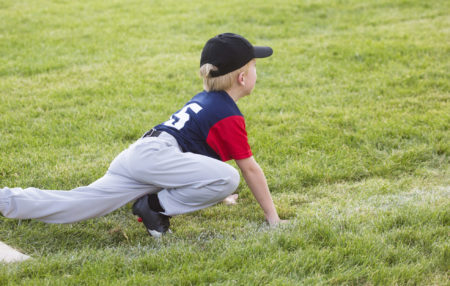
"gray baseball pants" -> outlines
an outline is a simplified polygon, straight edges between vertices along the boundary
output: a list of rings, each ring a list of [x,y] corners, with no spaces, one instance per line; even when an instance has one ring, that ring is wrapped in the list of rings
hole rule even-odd
[[[239,172],[231,166],[219,160],[196,154],[182,152],[175,138],[167,133],[163,132],[157,137],[149,137],[141,138],[121,153],[114,159],[105,175],[88,186],[76,188],[70,191],[48,190],[43,190],[35,188],[6,188],[0,189],[0,211],[5,217],[21,219],[35,219],[49,223],[70,223],[104,215],[134,200],[147,194],[157,193],[161,205],[165,210],[164,214],[171,216],[187,213],[211,206],[221,201],[236,190],[240,179]]]

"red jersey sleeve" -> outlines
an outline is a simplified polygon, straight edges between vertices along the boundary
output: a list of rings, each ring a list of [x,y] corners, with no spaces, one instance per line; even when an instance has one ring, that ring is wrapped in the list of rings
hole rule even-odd
[[[206,142],[220,157],[222,161],[227,161],[233,159],[238,160],[247,158],[252,156],[252,154],[248,141],[244,118],[241,116],[235,115],[237,116],[231,116],[223,119],[214,124],[209,131]]]

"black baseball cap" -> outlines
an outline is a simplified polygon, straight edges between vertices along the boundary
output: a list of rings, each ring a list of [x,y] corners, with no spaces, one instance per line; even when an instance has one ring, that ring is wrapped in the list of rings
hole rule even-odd
[[[241,36],[233,33],[224,33],[216,36],[207,41],[202,51],[200,65],[201,66],[208,63],[216,66],[218,70],[210,72],[211,77],[216,77],[227,74],[244,66],[251,60],[255,58],[263,58],[271,56],[273,52],[272,48],[265,46],[253,46],[248,40]]]

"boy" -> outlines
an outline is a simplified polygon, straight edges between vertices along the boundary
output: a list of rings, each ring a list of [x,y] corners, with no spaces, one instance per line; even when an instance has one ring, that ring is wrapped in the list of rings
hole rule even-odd
[[[252,92],[256,81],[255,58],[263,58],[272,55],[271,47],[253,47],[244,37],[226,32],[211,39],[205,44],[201,55],[200,70],[205,90],[195,96],[180,110],[173,114],[169,120],[156,126],[115,158],[104,176],[88,186],[79,188],[66,192],[29,188],[25,190],[18,188],[0,190],[0,211],[5,217],[26,219],[32,218],[51,223],[70,223],[104,215],[131,201],[138,199],[133,206],[133,212],[145,225],[150,235],[157,237],[168,231],[170,216],[191,212],[211,206],[223,200],[237,189],[240,180],[238,171],[222,161],[234,159],[242,172],[245,180],[264,212],[266,219],[270,225],[276,225],[280,220],[272,200],[263,171],[255,161],[248,143],[244,119],[235,102]]]

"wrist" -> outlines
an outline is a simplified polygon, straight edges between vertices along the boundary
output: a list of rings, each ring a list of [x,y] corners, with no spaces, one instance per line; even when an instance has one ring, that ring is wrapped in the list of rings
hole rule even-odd
[[[280,222],[281,221],[278,215],[278,214],[274,213],[276,214],[274,214],[270,216],[266,215],[266,219],[269,224],[270,225],[274,225]]]

